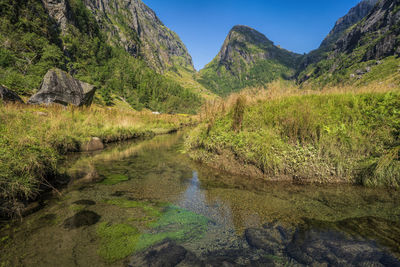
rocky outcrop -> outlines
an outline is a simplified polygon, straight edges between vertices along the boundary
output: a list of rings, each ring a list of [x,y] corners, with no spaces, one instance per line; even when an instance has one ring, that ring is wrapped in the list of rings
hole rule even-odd
[[[5,102],[23,103],[24,103],[22,99],[13,91],[9,89],[2,85],[0,85],[0,99]]]
[[[191,71],[194,71],[192,60],[187,49],[177,34],[172,31],[163,24],[152,9],[151,9],[140,0],[84,0],[86,5],[96,17],[104,32],[108,36],[111,43],[122,47],[132,55],[144,58],[150,66],[160,72],[163,72],[174,66],[178,66],[183,67]]]
[[[345,34],[336,42],[332,57],[341,53],[345,53],[348,54],[354,51],[357,47],[364,46],[366,47],[366,51],[363,56],[363,60],[380,59],[393,55],[400,55],[400,41],[399,37],[400,33],[400,0],[383,0],[378,3],[367,17]]]
[[[69,3],[68,0],[42,0],[42,2],[47,11],[49,15],[57,24],[63,33],[65,33],[67,29],[71,14],[70,13]]]
[[[93,85],[88,84],[75,79],[70,75],[62,70],[56,69],[52,69],[47,72],[44,78],[40,87],[39,91],[29,99],[28,104],[59,104],[64,105],[87,106],[91,105],[96,89]]]
[[[357,5],[351,9],[346,15],[342,17],[336,22],[334,27],[323,41],[318,49],[312,51],[304,56],[299,66],[299,71],[303,70],[309,65],[317,62],[326,58],[326,53],[332,50],[335,44],[342,35],[351,27],[359,22],[370,13],[375,6],[380,0],[363,0]]]

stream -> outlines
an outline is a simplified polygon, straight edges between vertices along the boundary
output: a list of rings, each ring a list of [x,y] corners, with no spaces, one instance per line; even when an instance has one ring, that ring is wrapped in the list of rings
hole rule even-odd
[[[400,193],[394,190],[375,189],[346,185],[298,185],[290,183],[276,183],[244,177],[234,176],[215,170],[194,162],[183,152],[184,132],[110,145],[105,150],[94,153],[69,155],[61,171],[72,177],[67,187],[45,199],[40,210],[18,221],[2,223],[0,231],[0,266],[218,266],[400,266]]]

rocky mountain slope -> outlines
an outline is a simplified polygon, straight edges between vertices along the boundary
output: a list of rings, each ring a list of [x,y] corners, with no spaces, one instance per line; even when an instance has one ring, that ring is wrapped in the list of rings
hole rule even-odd
[[[180,39],[178,35],[166,27],[152,10],[140,0],[81,0],[42,0],[49,14],[60,26],[63,32],[68,31],[68,23],[74,23],[74,19],[71,10],[71,5],[84,5],[89,9],[96,19],[102,32],[107,36],[109,42],[115,46],[122,47],[133,56],[143,58],[154,69],[162,73],[175,66],[182,66],[190,71],[194,71],[192,59],[183,43]]]
[[[238,25],[232,28],[227,37],[219,53],[199,74],[199,82],[212,91],[220,95],[225,95],[248,86],[261,86],[272,80],[282,77],[288,77],[292,76],[300,55],[288,51],[275,46],[274,43],[261,33],[247,26]]]
[[[363,1],[346,16],[339,20],[335,27],[321,45],[319,51],[320,55],[309,62],[301,72],[298,77],[299,83],[309,82],[322,86],[329,84],[346,83],[363,83],[374,80],[393,79],[398,80],[400,61],[398,57],[400,53],[400,0],[381,0],[374,5],[375,1]],[[369,12],[356,23],[351,25],[352,21],[366,13],[371,6],[374,6]]]
[[[22,95],[29,96],[36,92],[45,74],[52,68],[58,68],[67,72],[78,79],[94,85],[99,88],[95,103],[113,105],[120,103],[138,109],[147,108],[163,112],[194,112],[201,100],[195,89],[183,87],[175,80],[161,75],[171,68],[179,68],[194,74],[191,58],[179,37],[163,25],[154,13],[139,0],[19,0],[0,0],[0,83]]]
[[[337,21],[334,27],[330,32],[327,37],[323,40],[319,48],[308,53],[303,59],[299,67],[301,71],[302,70],[312,63],[315,63],[325,58],[327,52],[333,48],[336,42],[343,34],[349,28],[357,23],[369,14],[379,0],[363,0],[349,11],[348,13]]]

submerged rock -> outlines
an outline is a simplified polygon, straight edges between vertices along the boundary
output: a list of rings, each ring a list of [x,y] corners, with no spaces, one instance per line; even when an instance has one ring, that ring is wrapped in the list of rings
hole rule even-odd
[[[261,249],[265,250],[269,254],[276,254],[284,250],[286,246],[291,240],[293,233],[291,230],[287,229],[276,223],[269,224],[263,225],[263,229],[250,228],[245,230],[245,237],[247,241],[250,246],[257,249]]]
[[[101,216],[96,213],[91,211],[84,210],[79,212],[72,217],[69,218],[65,220],[64,224],[64,228],[69,229],[74,229],[79,228],[84,226],[88,226],[96,224],[100,220]]]
[[[0,99],[4,101],[5,102],[11,102],[20,103],[24,103],[22,99],[13,91],[9,89],[4,86],[0,85]]]
[[[301,264],[312,265],[345,266],[400,266],[400,262],[390,255],[379,249],[375,243],[371,241],[361,240],[351,238],[339,232],[324,230],[310,230],[306,231],[299,231],[294,235],[293,240],[287,247],[287,254]]]
[[[136,254],[132,257],[130,262],[127,266],[134,267],[150,266],[153,267],[171,267],[179,265],[182,266],[202,266],[201,262],[194,254],[187,250],[183,247],[170,240],[166,240],[162,242],[153,246],[142,252]]]
[[[73,204],[79,205],[83,205],[87,206],[96,205],[96,202],[91,200],[83,199],[84,200],[79,200],[74,202]]]
[[[50,104],[54,103],[64,105],[87,106],[91,105],[96,89],[93,85],[88,84],[75,79],[67,73],[59,69],[52,69],[47,72],[44,78],[40,87],[39,91],[29,99],[28,104]]]

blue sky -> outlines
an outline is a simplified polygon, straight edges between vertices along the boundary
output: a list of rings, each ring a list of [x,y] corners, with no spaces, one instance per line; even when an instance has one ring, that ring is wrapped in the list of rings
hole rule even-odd
[[[270,40],[284,48],[299,53],[305,53],[318,47],[321,42],[333,27],[336,20],[346,14],[350,8],[356,5],[360,0],[235,0],[143,0],[148,6],[154,10],[165,25],[177,33],[185,44],[193,58],[194,64],[198,70],[211,61],[219,51],[230,29],[236,24],[248,25],[266,35]]]

